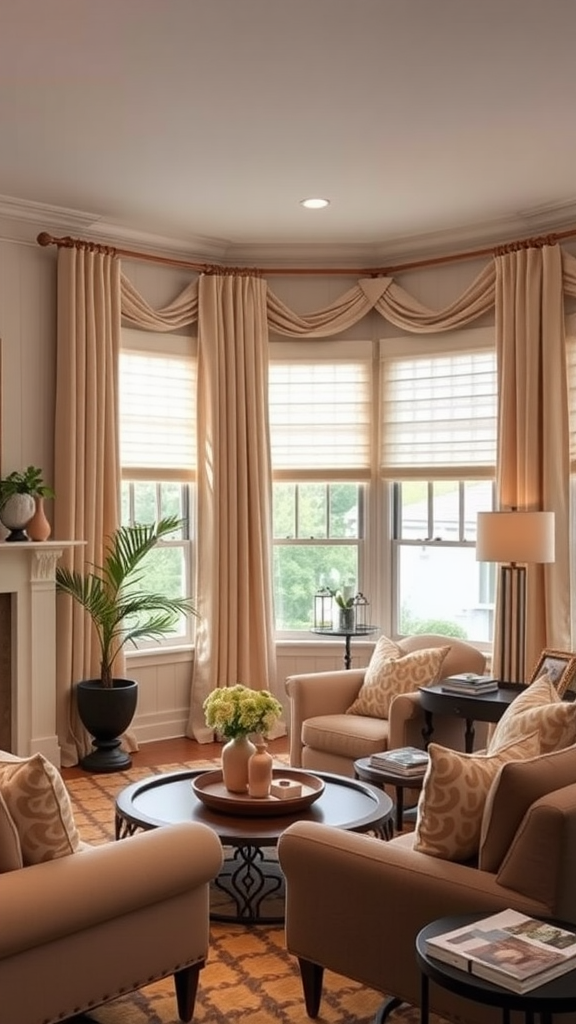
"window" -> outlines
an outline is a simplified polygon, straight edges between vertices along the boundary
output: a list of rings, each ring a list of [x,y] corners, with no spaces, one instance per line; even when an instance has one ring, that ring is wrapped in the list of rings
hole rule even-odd
[[[120,442],[122,473],[121,504],[121,523],[136,522],[149,523],[171,514],[184,521],[183,526],[171,537],[159,542],[146,561],[147,587],[153,576],[155,588],[168,595],[190,596],[192,592],[192,541],[194,534],[194,484],[196,468],[196,366],[195,345],[191,338],[125,329],[123,333],[119,380],[120,406]],[[185,615],[180,621],[178,630],[161,641],[142,642],[139,647],[162,647],[192,643],[194,617]]]
[[[494,568],[475,561],[476,512],[493,509],[496,454],[496,360],[491,331],[460,332],[452,344],[442,336],[434,336],[434,353],[424,352],[421,340],[402,339],[381,345],[381,428],[380,467],[390,495],[392,546],[392,629],[397,633],[434,632],[458,636],[477,642],[490,642],[493,634]],[[491,347],[477,345],[482,340],[489,342]]]
[[[307,343],[303,346],[296,343],[272,343],[269,376],[269,408],[273,479],[274,586],[277,631],[285,633],[308,630],[313,621],[314,593],[322,586],[353,584],[356,590],[362,589],[364,546],[365,494],[371,473],[372,431],[372,351],[371,344],[343,342]]]

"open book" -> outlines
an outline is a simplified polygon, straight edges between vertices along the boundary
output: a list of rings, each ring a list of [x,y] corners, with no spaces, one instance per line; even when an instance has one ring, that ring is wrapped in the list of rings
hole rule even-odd
[[[576,967],[576,933],[511,910],[507,910],[426,940],[426,950],[429,955],[477,976],[518,993],[529,991]]]

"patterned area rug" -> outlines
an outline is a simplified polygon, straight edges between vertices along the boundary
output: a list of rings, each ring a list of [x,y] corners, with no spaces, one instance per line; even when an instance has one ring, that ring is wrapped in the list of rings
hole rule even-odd
[[[212,922],[209,961],[201,974],[193,1021],[197,1024],[228,1024],[231,1020],[249,1024],[305,1024],[309,1019],[306,1015],[298,967],[295,959],[284,949],[284,933],[282,925],[254,926]],[[67,781],[80,834],[85,841],[96,844],[114,839],[114,801],[119,790],[148,775],[202,767],[213,768],[219,763],[214,761],[194,762],[133,769],[109,775],[93,775]],[[172,979],[166,979],[75,1019],[73,1024],[178,1024]],[[380,994],[330,972],[326,972],[319,1024],[371,1024],[382,999]],[[413,1009],[403,1006],[389,1019],[396,1024],[417,1024],[420,1015]]]

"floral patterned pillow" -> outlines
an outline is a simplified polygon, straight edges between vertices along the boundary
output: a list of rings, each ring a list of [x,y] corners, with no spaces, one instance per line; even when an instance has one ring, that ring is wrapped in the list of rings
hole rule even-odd
[[[513,700],[496,726],[488,747],[488,752],[492,753],[511,742],[537,730],[540,738],[540,753],[546,753],[564,748],[576,742],[576,703],[563,701],[551,680],[546,674],[530,685]]]
[[[418,805],[414,849],[428,855],[452,861],[467,861],[478,855],[484,809],[491,785],[501,767],[509,761],[526,759],[537,755],[539,751],[538,733],[534,732],[492,754],[465,754],[430,742],[428,750],[430,757]]]
[[[356,699],[346,713],[384,719],[388,719],[391,702],[397,694],[415,691],[420,687],[434,684],[439,679],[443,662],[450,650],[449,646],[426,649],[405,653],[393,642],[382,636],[378,642],[366,672],[362,686]]]

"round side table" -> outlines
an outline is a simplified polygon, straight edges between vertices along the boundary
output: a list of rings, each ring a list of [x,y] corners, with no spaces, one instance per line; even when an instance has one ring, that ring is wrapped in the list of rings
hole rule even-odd
[[[525,1014],[526,1024],[532,1024],[535,1014],[539,1014],[543,1024],[550,1024],[553,1013],[567,1013],[576,1011],[576,968],[541,986],[520,994],[458,969],[429,955],[426,951],[426,939],[484,919],[489,916],[488,912],[483,914],[472,914],[438,919],[421,930],[416,937],[416,957],[421,973],[421,1024],[428,1024],[429,1012],[429,980],[454,993],[475,1002],[501,1008],[503,1024],[509,1024],[511,1011],[519,1011]],[[550,922],[574,931],[574,925]]]
[[[386,784],[395,787],[395,802],[396,810],[395,817],[396,821],[395,826],[398,833],[402,832],[403,828],[404,804],[404,789],[420,790],[424,779],[424,770],[421,774],[409,776],[403,773],[399,773],[389,769],[383,769],[372,766],[368,757],[358,759],[354,763],[355,776],[362,781],[378,786],[383,789]]]

